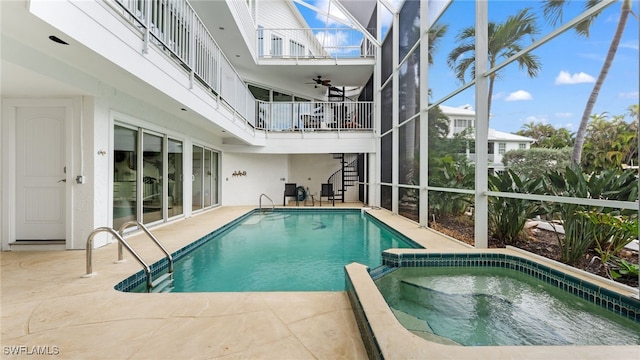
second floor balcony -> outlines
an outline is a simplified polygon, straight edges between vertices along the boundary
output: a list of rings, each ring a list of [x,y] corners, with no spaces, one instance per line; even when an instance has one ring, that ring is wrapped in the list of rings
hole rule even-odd
[[[256,128],[270,132],[277,131],[351,131],[356,130],[373,131],[373,112],[374,108],[372,102],[264,102],[258,101],[256,116]]]
[[[315,60],[330,59],[334,60],[353,59],[368,59],[373,60],[375,56],[375,46],[363,33],[356,29],[346,28],[317,28],[295,29],[271,29],[259,27],[256,32],[256,52],[260,60],[273,59]]]

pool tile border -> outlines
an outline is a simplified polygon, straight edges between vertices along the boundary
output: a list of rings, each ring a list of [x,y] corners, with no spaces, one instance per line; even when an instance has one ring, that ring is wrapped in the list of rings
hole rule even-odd
[[[488,253],[405,253],[399,254],[385,251],[382,255],[382,264],[388,268],[411,267],[454,267],[458,266],[471,267],[491,267],[511,269],[526,274],[581,298],[629,319],[640,322],[640,301],[636,299],[596,285],[586,280],[581,279],[537,262],[508,254]],[[374,280],[380,276],[375,273],[377,272],[371,271]]]
[[[507,254],[489,253],[395,253],[384,251],[382,255],[383,264],[379,267],[367,270],[373,281],[402,267],[449,267],[453,266],[476,267],[492,267],[510,269],[527,274],[558,288],[568,292],[608,310],[634,321],[640,322],[640,300],[607,289],[544,265],[538,262]],[[361,301],[356,291],[349,273],[345,271],[346,289],[367,354],[370,359],[383,359],[384,357]]]

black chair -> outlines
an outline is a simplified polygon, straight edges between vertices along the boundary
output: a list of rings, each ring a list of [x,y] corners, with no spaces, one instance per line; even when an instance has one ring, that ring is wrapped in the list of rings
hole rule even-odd
[[[326,197],[333,202],[333,206],[335,206],[335,200],[333,188],[333,184],[329,183],[325,184],[321,184],[320,202],[320,206],[322,206],[322,197]]]
[[[289,197],[294,197],[296,201],[296,206],[298,206],[298,195],[296,183],[285,183],[285,187],[283,201],[283,205],[286,206],[286,198]]]

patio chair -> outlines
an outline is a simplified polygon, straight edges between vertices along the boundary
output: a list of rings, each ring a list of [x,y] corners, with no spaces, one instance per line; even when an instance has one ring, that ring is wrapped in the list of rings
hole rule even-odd
[[[329,183],[325,184],[321,184],[321,192],[319,197],[320,199],[320,206],[322,206],[322,198],[325,197],[332,201],[334,207],[335,205],[335,200],[333,188],[333,184]]]
[[[296,201],[296,206],[299,206],[298,197],[298,195],[296,183],[285,183],[284,195],[283,200],[283,206],[286,206],[286,198],[289,197],[294,197]]]

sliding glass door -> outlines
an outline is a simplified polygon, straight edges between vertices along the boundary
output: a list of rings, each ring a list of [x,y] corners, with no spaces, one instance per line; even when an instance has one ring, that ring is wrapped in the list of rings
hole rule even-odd
[[[193,168],[192,185],[192,210],[195,211],[210,207],[219,204],[218,192],[219,184],[218,178],[219,170],[219,153],[215,151],[194,144],[192,163]]]
[[[129,221],[139,221],[145,224],[163,221],[183,214],[183,177],[184,157],[183,144],[180,140],[171,139],[162,134],[152,133],[144,129],[122,126],[115,126],[114,130],[113,179],[113,225],[116,230],[123,224]]]

